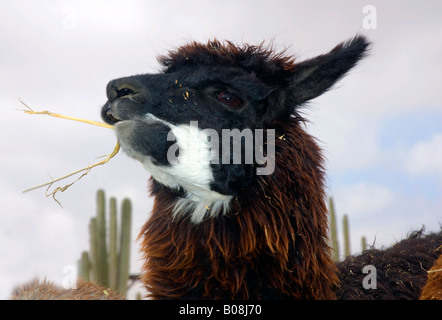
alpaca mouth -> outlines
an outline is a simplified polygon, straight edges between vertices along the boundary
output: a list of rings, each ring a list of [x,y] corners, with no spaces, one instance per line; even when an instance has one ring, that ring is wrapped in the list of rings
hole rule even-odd
[[[116,106],[112,107],[112,103],[108,101],[103,107],[101,112],[101,116],[104,121],[105,122],[111,125],[114,125],[119,122],[123,120],[113,112],[113,110],[115,107]]]
[[[107,110],[105,114],[107,118],[108,121],[111,122],[112,125],[114,125],[119,122],[123,120],[118,118],[113,114],[111,109],[108,110]]]

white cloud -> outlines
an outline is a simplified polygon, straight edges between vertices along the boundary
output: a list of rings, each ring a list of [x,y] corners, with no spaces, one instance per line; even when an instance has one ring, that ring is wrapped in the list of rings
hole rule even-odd
[[[360,112],[350,113],[344,110],[338,105],[330,106],[317,106],[326,110],[315,110],[316,106],[311,108],[307,111],[309,122],[309,133],[318,139],[325,155],[328,170],[341,172],[347,170],[365,168],[378,164],[382,157],[379,147],[379,143],[377,135],[378,125],[378,120],[362,114]],[[332,94],[330,91],[327,95]]]
[[[361,236],[365,236],[369,245],[373,245],[377,248],[388,247],[405,238],[410,232],[418,230],[425,226],[426,232],[438,232],[442,219],[440,212],[442,204],[441,199],[436,199],[430,200],[418,195],[414,196],[410,196],[382,185],[377,185],[360,182],[360,183],[349,185],[345,185],[335,189],[333,195],[338,224],[338,235],[342,244],[342,227],[341,223],[343,214],[348,214],[350,226],[351,247],[352,253],[360,252],[360,242]]]
[[[393,206],[396,197],[390,189],[384,186],[378,185],[373,185],[362,182],[351,185],[346,185],[336,189],[333,196],[337,222],[338,240],[341,245],[341,255],[343,252],[343,228],[342,223],[343,215],[346,214],[349,218],[350,246],[352,254],[360,251],[360,242],[361,236],[365,236],[370,245],[373,240],[376,235],[377,237],[376,247],[386,244],[391,244],[390,239],[385,239],[384,234],[379,237],[379,232],[383,226],[379,224],[381,213],[387,212]],[[394,210],[390,214],[395,215]]]
[[[73,216],[64,210],[43,208],[29,198],[24,197],[18,192],[1,183],[0,188],[0,200],[2,204],[2,212],[0,232],[0,242],[4,245],[0,246],[0,254],[3,258],[0,267],[0,300],[8,297],[15,286],[28,282],[35,277],[42,278],[48,276],[49,280],[61,280],[64,276],[62,272],[65,265],[75,262],[73,253],[76,249],[76,242],[75,225]]]
[[[411,149],[409,153],[404,160],[404,165],[406,170],[411,173],[416,174],[434,174],[438,175],[442,177],[442,134],[438,134],[433,136],[430,140],[420,142],[414,145]]]
[[[394,201],[395,196],[391,190],[384,186],[367,184],[367,183],[362,182],[354,185],[347,185],[336,190],[336,203],[338,203],[340,212],[352,213],[350,214],[355,217],[363,215],[372,215],[377,213],[390,206]]]

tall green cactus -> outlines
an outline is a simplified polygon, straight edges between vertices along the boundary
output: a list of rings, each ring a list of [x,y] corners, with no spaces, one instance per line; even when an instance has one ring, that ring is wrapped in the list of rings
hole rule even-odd
[[[115,198],[110,198],[110,228],[109,232],[110,237],[109,248],[109,286],[112,288],[118,288],[118,260],[117,237],[118,237],[117,230],[117,204]]]
[[[330,223],[330,235],[331,245],[333,249],[332,257],[334,261],[339,261],[339,247],[337,235],[337,231],[336,218],[333,200],[331,196],[329,199],[329,203]]]
[[[345,256],[349,256],[350,254],[350,244],[349,225],[349,219],[347,214],[344,214],[343,219],[343,224],[344,242],[344,252]]]
[[[96,253],[97,253],[95,262],[97,265],[97,273],[96,282],[104,286],[109,286],[108,273],[109,268],[108,265],[108,258],[106,240],[106,225],[105,202],[105,195],[103,190],[99,190],[97,193],[97,207],[96,230],[95,234],[96,238]]]
[[[337,263],[340,259],[339,243],[338,240],[337,231],[336,214],[332,197],[329,197],[329,202],[330,224],[330,242],[333,249],[332,259]],[[351,253],[350,242],[350,235],[349,218],[347,214],[344,214],[342,222],[343,231],[344,249],[344,257],[348,257]],[[367,247],[366,242],[366,238],[362,236],[361,241],[361,248],[363,252]]]
[[[131,203],[129,199],[123,199],[120,234],[118,236],[117,220],[117,205],[115,197],[110,199],[109,229],[108,238],[106,232],[105,195],[103,190],[97,191],[97,216],[92,218],[89,225],[90,239],[90,252],[83,252],[79,263],[79,276],[86,281],[91,280],[96,282],[105,287],[108,287],[116,291],[122,296],[126,296],[127,284],[129,277],[130,240],[131,218]]]
[[[118,257],[118,264],[117,285],[118,283],[117,291],[121,293],[126,292],[127,288],[127,283],[129,275],[129,265],[130,243],[130,238],[131,216],[131,203],[129,199],[124,199],[122,207],[122,221],[120,239],[120,251]]]
[[[364,236],[362,236],[361,239],[361,251],[363,251],[367,249],[366,237]]]
[[[89,255],[87,251],[83,251],[81,255],[81,258],[79,262],[79,274],[81,278],[85,281],[90,281],[90,273],[91,267],[89,257]]]

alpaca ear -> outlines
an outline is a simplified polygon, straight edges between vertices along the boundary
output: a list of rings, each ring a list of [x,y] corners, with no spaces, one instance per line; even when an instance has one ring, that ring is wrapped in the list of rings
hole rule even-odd
[[[297,64],[293,73],[291,81],[291,94],[297,105],[319,96],[326,91],[341,78],[364,57],[370,44],[364,36],[358,35],[352,39],[336,46],[333,50],[326,54],[301,62]]]

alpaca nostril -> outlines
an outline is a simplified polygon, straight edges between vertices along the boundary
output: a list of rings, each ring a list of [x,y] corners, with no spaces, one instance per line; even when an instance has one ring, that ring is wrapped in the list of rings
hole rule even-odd
[[[115,117],[114,116],[110,108],[106,111],[106,115],[110,122],[112,122],[112,124],[114,124],[120,121],[120,120]]]
[[[112,125],[122,120],[120,119],[119,119],[115,116],[114,115],[111,108],[111,102],[107,102],[103,107],[101,111],[101,116],[103,120],[107,123]]]

